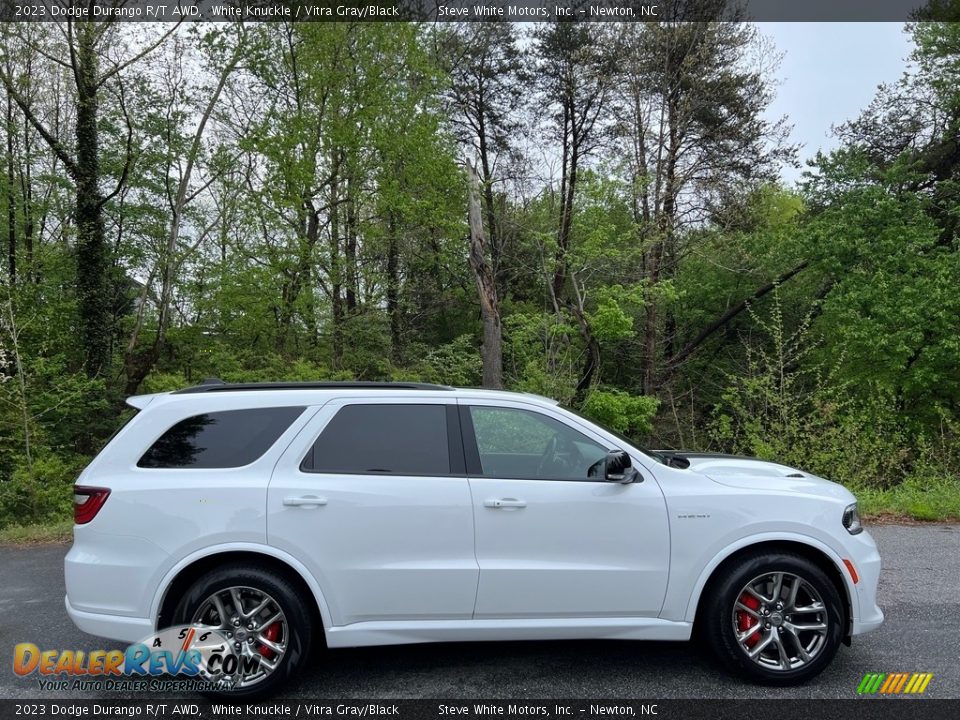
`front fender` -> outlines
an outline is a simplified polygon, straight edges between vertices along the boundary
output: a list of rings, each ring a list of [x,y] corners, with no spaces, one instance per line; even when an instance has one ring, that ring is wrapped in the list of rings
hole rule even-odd
[[[843,564],[842,558],[836,550],[816,537],[796,532],[778,532],[774,531],[747,535],[728,544],[715,554],[712,559],[701,568],[683,603],[684,607],[680,609],[677,597],[672,611],[682,613],[679,619],[689,622],[694,621],[702,592],[714,571],[727,559],[740,550],[763,543],[774,542],[791,542],[805,545],[817,550],[830,560],[843,579],[848,601],[855,618],[859,615],[859,609],[856,589]],[[667,597],[672,599],[670,589]],[[661,617],[670,617],[662,613]],[[665,603],[664,612],[668,611]]]

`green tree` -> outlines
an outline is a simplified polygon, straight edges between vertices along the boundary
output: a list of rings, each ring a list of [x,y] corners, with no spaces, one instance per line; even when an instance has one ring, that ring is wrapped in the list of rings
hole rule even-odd
[[[108,59],[107,48],[118,45],[118,30],[113,23],[89,22],[67,22],[62,34],[67,40],[57,45],[55,55],[37,47],[30,48],[69,71],[74,81],[75,143],[71,152],[64,140],[49,129],[19,88],[15,79],[7,70],[9,63],[0,55],[0,81],[25,117],[65,167],[75,186],[74,220],[77,234],[76,251],[77,265],[76,282],[85,368],[91,377],[104,373],[109,367],[112,329],[110,308],[102,300],[110,295],[108,277],[111,264],[110,250],[105,238],[104,206],[123,189],[134,161],[132,126],[127,128],[126,158],[113,189],[107,193],[102,189],[101,154],[100,102],[110,83],[114,84],[121,108],[125,112],[122,79],[124,71],[156,49],[176,29],[176,25],[119,61]],[[29,43],[25,36],[19,36],[22,42]]]

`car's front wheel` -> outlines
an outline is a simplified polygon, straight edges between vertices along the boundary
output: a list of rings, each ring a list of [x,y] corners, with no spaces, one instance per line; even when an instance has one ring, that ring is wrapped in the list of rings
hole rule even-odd
[[[223,690],[207,693],[239,699],[251,699],[271,693],[297,671],[309,656],[313,632],[310,613],[294,587],[284,576],[264,567],[227,564],[196,580],[180,600],[174,614],[174,623],[213,630],[224,637],[235,660],[224,669],[221,665],[207,677],[222,684]]]
[[[787,685],[802,683],[819,674],[832,660],[842,640],[845,620],[844,605],[836,586],[817,565],[804,557],[791,554],[756,553],[742,557],[726,570],[723,577],[712,585],[703,616],[707,640],[722,663],[748,678],[768,684]]]

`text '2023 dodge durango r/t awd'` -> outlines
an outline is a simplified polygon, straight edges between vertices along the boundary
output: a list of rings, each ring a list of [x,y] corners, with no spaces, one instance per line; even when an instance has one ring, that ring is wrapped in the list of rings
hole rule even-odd
[[[76,486],[74,543],[65,561],[67,611],[81,631],[131,643],[166,627],[186,626],[215,632],[243,661],[228,691],[239,697],[269,693],[309,659],[311,646],[346,647],[446,641],[598,638],[685,641],[696,630],[725,665],[756,681],[785,685],[805,681],[825,669],[843,641],[878,627],[884,618],[875,601],[881,561],[872,538],[861,526],[854,497],[840,485],[775,463],[720,455],[642,451],[619,436],[541,396],[410,383],[275,383],[233,385],[213,380],[178,392],[131,397],[128,403],[139,410],[83,472]]]

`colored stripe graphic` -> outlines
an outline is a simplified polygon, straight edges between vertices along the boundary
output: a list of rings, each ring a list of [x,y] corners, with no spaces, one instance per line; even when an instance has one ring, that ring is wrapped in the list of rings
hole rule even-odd
[[[894,682],[899,676],[898,674],[894,673],[887,676],[887,678],[881,687],[879,692],[882,694],[886,694]]]
[[[867,673],[857,687],[857,694],[882,694],[886,695],[907,694],[922,694],[934,676],[930,673]]]
[[[918,679],[920,678],[920,674],[914,673],[911,677],[904,690],[905,693],[909,694],[913,692],[914,687],[919,687]]]
[[[902,690],[910,675],[909,673],[903,673],[896,684],[896,688],[891,691],[898,694],[902,691]]]

